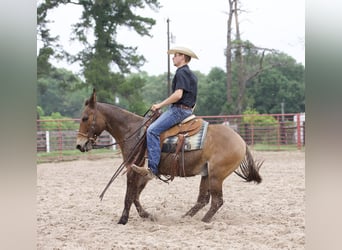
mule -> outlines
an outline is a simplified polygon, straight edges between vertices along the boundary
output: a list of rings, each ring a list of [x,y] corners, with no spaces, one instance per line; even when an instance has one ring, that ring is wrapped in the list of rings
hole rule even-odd
[[[263,162],[256,162],[253,158],[251,153],[247,145],[240,135],[227,126],[219,124],[209,124],[204,142],[203,148],[200,150],[185,152],[183,160],[185,167],[182,177],[201,175],[198,198],[196,204],[183,216],[193,216],[211,201],[210,208],[201,220],[204,222],[210,222],[212,218],[218,210],[223,204],[223,197],[222,186],[223,182],[228,176],[234,172],[246,181],[260,183],[262,179],[259,173],[259,170]],[[77,137],[76,148],[83,152],[88,151],[92,149],[97,137],[105,130],[109,132],[119,144],[122,154],[124,160],[128,158],[135,146],[137,141],[132,134],[141,127],[144,117],[137,115],[126,110],[111,104],[97,102],[95,88],[89,99],[85,102],[85,106],[83,110]],[[149,180],[146,177],[136,174],[129,166],[127,169],[127,185],[123,212],[119,220],[118,224],[125,224],[128,222],[129,214],[132,203],[134,203],[140,217],[153,219],[153,216],[144,209],[140,202],[140,195]],[[164,175],[170,175],[169,165],[172,164],[172,159],[162,152],[161,160],[159,166],[159,174]]]

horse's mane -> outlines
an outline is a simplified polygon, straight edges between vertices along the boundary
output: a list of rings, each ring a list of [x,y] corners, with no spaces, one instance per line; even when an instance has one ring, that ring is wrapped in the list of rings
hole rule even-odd
[[[106,106],[113,110],[118,111],[121,113],[128,114],[126,115],[132,116],[139,117],[139,119],[143,118],[144,116],[145,115],[140,115],[129,111],[124,108],[117,105],[111,104],[113,103],[103,102],[97,102],[97,105],[100,105],[100,107],[102,106]]]
[[[135,164],[139,166],[143,166],[145,162],[146,140],[146,129],[143,129],[144,132],[139,135],[137,135],[137,140],[132,150],[116,171],[108,183],[103,191],[100,195],[100,199],[102,200],[105,193],[108,188],[111,184],[117,177],[124,168],[125,167],[130,166],[133,164]],[[155,112],[157,113],[152,113],[152,115],[150,116],[144,117],[144,122],[139,130],[140,131],[145,126],[147,126],[158,118],[159,114],[159,113]],[[133,115],[136,115],[124,109],[120,109]],[[112,107],[119,108],[114,105],[108,104]]]

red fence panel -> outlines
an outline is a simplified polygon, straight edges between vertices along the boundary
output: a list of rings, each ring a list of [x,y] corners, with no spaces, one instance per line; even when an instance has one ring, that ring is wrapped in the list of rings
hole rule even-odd
[[[247,144],[257,150],[281,150],[296,149],[300,150],[305,144],[305,113],[303,114],[275,114],[253,115],[239,115],[217,116],[198,116],[212,124],[222,124],[230,127],[240,134]],[[59,120],[37,120],[37,153],[48,152],[59,152],[61,156],[66,150],[75,150],[77,133],[80,119],[61,119]],[[114,138],[108,132],[104,131],[97,139],[97,145],[108,145],[114,143]]]
[[[305,144],[305,137],[304,133],[305,129],[305,114],[263,114],[259,115],[241,115],[219,116],[200,116],[211,124],[221,124],[232,127],[245,140],[248,145],[263,149],[267,149],[267,145],[272,150],[286,150],[292,147],[297,147],[297,149],[301,149]],[[272,118],[270,119],[261,119],[263,118]]]
[[[58,120],[37,120],[37,152],[41,153],[44,152],[48,153],[55,152],[60,152],[61,156],[63,151],[72,150],[76,150],[76,143],[77,133],[79,125],[79,119],[62,119]],[[114,139],[106,130],[97,138],[97,145],[106,145],[114,143]]]

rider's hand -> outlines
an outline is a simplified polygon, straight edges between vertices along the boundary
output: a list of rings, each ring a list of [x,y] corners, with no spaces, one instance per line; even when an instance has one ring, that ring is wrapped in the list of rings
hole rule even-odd
[[[152,111],[156,111],[160,109],[161,108],[160,104],[153,104],[151,108]]]

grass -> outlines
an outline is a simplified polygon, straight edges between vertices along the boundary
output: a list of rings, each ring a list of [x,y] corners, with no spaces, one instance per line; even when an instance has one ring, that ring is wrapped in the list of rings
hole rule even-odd
[[[296,146],[295,144],[289,145],[278,145],[260,144],[256,144],[252,146],[250,146],[253,150],[260,151],[293,151],[298,150],[297,144]],[[305,147],[304,149],[303,145],[301,150],[303,150],[304,152]]]
[[[78,150],[71,150],[55,151],[47,153],[43,152],[37,153],[37,164],[41,163],[59,161],[64,161],[77,160],[85,156],[103,157],[117,157],[121,157],[120,150],[104,149],[97,149],[84,153],[83,153]],[[279,145],[259,144],[256,144],[249,147],[256,151],[294,151],[298,150],[297,145],[294,144],[290,145]],[[304,145],[301,150],[305,151]]]
[[[71,150],[55,151],[47,153],[48,152],[43,152],[37,153],[37,163],[51,162],[56,161],[65,161],[76,160],[82,157],[91,155],[92,156],[97,156],[101,157],[101,156],[105,157],[110,156],[114,157],[120,154],[120,150],[104,149],[98,149],[83,153],[78,150]]]

